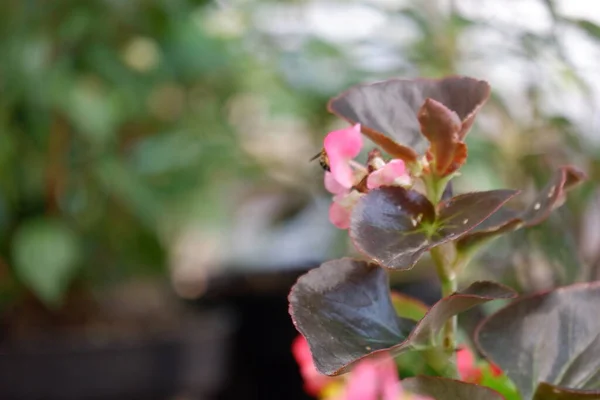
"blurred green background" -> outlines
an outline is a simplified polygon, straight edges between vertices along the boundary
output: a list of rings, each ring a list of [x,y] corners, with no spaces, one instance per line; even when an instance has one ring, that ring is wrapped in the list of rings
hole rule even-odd
[[[589,172],[590,182],[570,195],[566,205],[540,227],[516,233],[497,242],[475,263],[487,268],[470,268],[471,277],[495,277],[526,291],[577,281],[600,278],[600,193],[597,186],[600,170],[600,5],[590,1],[512,0],[418,1],[402,0],[325,1],[63,0],[3,0],[0,4],[0,304],[3,315],[25,312],[21,305],[67,313],[82,305],[81,298],[99,299],[114,286],[137,281],[172,282],[176,292],[185,297],[200,296],[209,277],[235,271],[277,271],[347,253],[345,235],[329,226],[326,215],[329,199],[322,189],[321,170],[307,160],[319,150],[323,134],[344,124],[325,112],[326,100],[353,84],[389,78],[462,74],[488,80],[495,92],[468,139],[470,158],[455,186],[458,192],[506,187],[526,189],[524,199],[544,184],[556,167],[569,162]]]

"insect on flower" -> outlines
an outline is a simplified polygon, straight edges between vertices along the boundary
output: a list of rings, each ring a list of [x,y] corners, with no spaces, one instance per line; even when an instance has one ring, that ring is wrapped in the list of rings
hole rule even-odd
[[[323,147],[323,149],[309,160],[309,161],[313,161],[317,159],[318,159],[320,165],[323,169],[324,170],[330,172],[330,169],[329,158],[325,149]]]

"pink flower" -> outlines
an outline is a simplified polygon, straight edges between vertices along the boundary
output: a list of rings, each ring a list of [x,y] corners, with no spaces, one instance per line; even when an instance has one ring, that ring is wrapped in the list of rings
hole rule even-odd
[[[467,347],[463,347],[457,351],[456,355],[458,372],[461,380],[471,383],[480,383],[483,378],[483,369],[481,366],[477,366],[475,356],[471,350]],[[492,376],[498,376],[502,375],[502,371],[499,367],[490,362],[489,366]]]
[[[475,357],[471,350],[467,347],[462,347],[456,354],[457,367],[460,379],[466,382],[472,383],[476,383],[481,381],[482,377],[482,371],[476,366],[476,362]]]
[[[335,226],[340,229],[348,229],[350,225],[352,210],[362,195],[362,194],[355,190],[353,190],[346,194],[334,196],[333,201],[329,209],[329,221]]]
[[[363,143],[359,124],[349,128],[330,132],[324,139],[324,147],[329,161],[330,171],[325,173],[324,182],[326,189],[335,196],[329,210],[329,219],[332,224],[341,229],[349,229],[352,210],[360,198],[364,191],[382,186],[390,186],[394,185],[407,186],[411,184],[411,178],[403,160],[393,160],[386,164],[379,156],[369,162],[370,169],[374,169],[367,178],[366,186],[362,182],[369,169],[357,163],[352,164],[354,158],[360,153]],[[355,186],[361,187],[356,191]]]
[[[354,185],[354,172],[349,162],[360,153],[363,143],[360,128],[360,124],[357,124],[352,127],[340,130],[330,132],[324,139],[324,148],[328,157],[331,174],[342,187],[349,189]]]
[[[385,354],[378,357],[368,358],[360,361],[350,374],[346,387],[341,397],[335,400],[433,400],[428,397],[413,395],[405,392],[402,387],[399,379],[395,363],[389,354]]]
[[[389,186],[393,185],[400,186],[409,186],[411,183],[411,178],[403,160],[395,159],[384,165],[370,174],[367,179],[367,185],[368,189],[374,189],[383,186]]]
[[[358,191],[348,189],[343,186],[334,178],[333,173],[325,172],[324,183],[327,190],[334,195],[332,203],[329,210],[329,219],[332,224],[340,229],[348,229],[350,225],[350,218],[352,209],[359,199],[361,195]]]
[[[332,172],[325,172],[324,179],[324,185],[327,191],[328,191],[334,195],[343,195],[349,193],[351,190],[341,185],[337,179],[334,176]]]
[[[375,358],[368,358],[363,360],[354,368],[350,374],[349,380],[343,395],[339,400],[397,400],[401,399],[402,389],[397,372],[396,366],[392,358],[388,354]]]
[[[312,396],[318,396],[325,386],[326,386],[337,379],[332,378],[322,374],[317,370],[314,364],[308,343],[302,335],[298,335],[292,343],[292,353],[296,360],[300,368],[300,372],[304,382],[304,388],[307,393]]]

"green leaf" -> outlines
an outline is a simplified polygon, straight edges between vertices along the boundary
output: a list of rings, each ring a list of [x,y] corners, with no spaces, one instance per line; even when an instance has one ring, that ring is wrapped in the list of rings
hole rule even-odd
[[[80,248],[77,236],[62,221],[51,219],[36,219],[25,222],[17,231],[12,242],[12,256],[16,273],[21,280],[45,303],[52,308],[60,306],[63,296],[78,268],[80,257]]]
[[[587,20],[583,19],[570,19],[568,20],[576,25],[585,32],[593,39],[600,40],[600,26]]]
[[[479,384],[492,389],[503,395],[506,400],[522,400],[514,384],[504,373],[498,374],[493,371],[489,363],[486,362],[481,368],[482,378]]]
[[[66,94],[62,93],[63,98],[61,100],[63,110],[69,118],[78,133],[84,136],[92,143],[100,145],[104,145],[112,140],[116,132],[119,121],[117,106],[113,97],[106,90],[91,82],[82,81],[75,84]]]
[[[503,396],[489,388],[473,384],[451,379],[426,376],[420,376],[412,378],[404,379],[401,383],[403,388],[409,392],[423,396],[428,396],[436,400],[504,400]]]
[[[396,292],[392,292],[391,297],[392,303],[397,315],[402,318],[409,319],[414,321],[418,321],[422,319],[430,308],[427,305],[417,299],[401,293]]]

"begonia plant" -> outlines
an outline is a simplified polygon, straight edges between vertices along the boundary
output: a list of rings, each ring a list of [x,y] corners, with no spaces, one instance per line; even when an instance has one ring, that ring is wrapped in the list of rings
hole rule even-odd
[[[402,399],[485,400],[600,399],[600,282],[583,283],[522,297],[502,284],[487,281],[467,282],[459,291],[458,280],[475,253],[499,235],[542,223],[565,200],[566,192],[585,179],[585,174],[573,166],[563,166],[556,171],[548,183],[527,207],[518,208],[508,202],[520,195],[518,190],[502,189],[453,195],[451,182],[467,159],[466,137],[477,114],[490,95],[489,83],[474,78],[455,76],[442,79],[391,80],[354,87],[329,101],[329,110],[350,124],[347,128],[327,133],[321,158],[325,187],[333,196],[328,218],[336,227],[347,230],[356,249],[364,256],[360,259],[344,258],[326,262],[300,277],[289,293],[290,315],[300,335],[293,347],[308,389],[313,395],[331,399],[398,400]],[[405,295],[390,292],[388,272],[410,270],[428,252],[441,282],[442,298],[431,307]],[[477,350],[457,337],[457,314],[476,306],[499,298],[511,302],[479,324],[474,340]],[[360,164],[359,159],[363,145],[363,134],[377,145]]]

